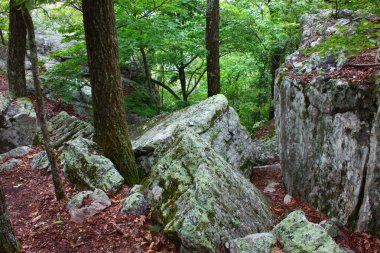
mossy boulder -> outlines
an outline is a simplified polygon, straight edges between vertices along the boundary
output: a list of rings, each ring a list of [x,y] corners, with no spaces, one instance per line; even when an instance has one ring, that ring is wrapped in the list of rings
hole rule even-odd
[[[48,122],[48,129],[50,136],[52,146],[56,148],[62,146],[66,142],[74,139],[78,137],[82,137],[89,138],[93,136],[94,130],[93,126],[89,123],[78,119],[76,117],[70,116],[67,112],[63,111],[57,115],[51,118]],[[34,140],[34,144],[42,144],[42,134],[39,129]]]
[[[273,232],[276,237],[283,246],[285,252],[300,253],[345,253],[345,250],[341,249],[336,243],[320,225],[309,222],[302,211],[295,211],[290,214],[273,229]]]
[[[152,191],[150,199],[154,216],[165,224],[164,232],[166,236],[180,243],[182,252],[216,252],[219,246],[232,239],[254,233],[269,231],[274,223],[275,219],[264,196],[238,171],[233,168],[228,162],[211,147],[210,142],[206,142],[204,138],[196,133],[196,129],[182,126],[172,130],[170,140],[164,145],[155,151],[155,163],[152,168],[148,181],[148,188]]]
[[[242,238],[239,238],[235,239],[228,243],[228,248],[229,246],[230,253],[271,253],[271,248],[276,242],[276,240],[272,233],[259,233],[255,234],[252,234]]]
[[[124,200],[122,209],[121,210],[122,213],[140,215],[147,212],[149,207],[148,203],[143,194],[139,192],[135,192],[130,195]]]
[[[137,161],[143,174],[148,174],[151,166],[154,163],[152,154],[156,148],[170,141],[177,126],[187,126],[200,135],[205,142],[209,143],[214,150],[236,169],[244,171],[248,176],[250,173],[250,168],[254,161],[253,144],[249,135],[245,128],[241,125],[237,113],[228,104],[228,100],[222,95],[216,95],[199,103],[169,115],[161,115],[149,121],[131,127],[130,132]]]
[[[95,143],[87,139],[79,137],[71,141],[65,143],[62,150],[61,159],[64,174],[68,181],[75,185],[84,186],[94,189],[98,188],[106,192],[117,192],[121,187],[124,181],[123,178],[114,166],[114,164],[107,158],[97,153],[97,147]]]

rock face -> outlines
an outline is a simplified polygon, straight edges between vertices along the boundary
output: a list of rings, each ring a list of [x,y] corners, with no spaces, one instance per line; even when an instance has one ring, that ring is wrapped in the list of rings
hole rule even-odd
[[[302,211],[295,211],[277,225],[276,225],[272,232],[283,246],[284,252],[301,253],[305,252],[324,253],[345,253],[345,251],[338,246],[335,242],[328,234],[320,225],[309,222]]]
[[[65,143],[62,150],[61,159],[64,174],[68,181],[75,185],[85,186],[91,189],[100,189],[106,192],[116,193],[120,189],[124,181],[123,178],[116,169],[111,161],[105,157],[96,153],[96,144],[90,140],[79,137],[78,138]]]
[[[197,127],[190,127],[178,126],[174,129],[170,129],[170,135],[167,143],[155,151],[155,163],[152,168],[149,178],[150,199],[152,203],[152,210],[154,215],[165,224],[164,232],[168,237],[181,243],[181,252],[215,252],[220,245],[227,241],[253,233],[269,231],[274,222],[275,218],[262,194],[238,171],[225,161],[221,155],[214,151],[209,140],[196,133]],[[219,96],[211,100],[223,99]],[[169,132],[164,132],[164,137]]]
[[[85,219],[98,213],[105,209],[111,205],[111,201],[108,197],[105,192],[99,189],[95,189],[94,191],[84,191],[79,193],[72,198],[68,201],[67,205],[72,221],[76,223],[82,223],[84,219]]]
[[[178,126],[187,126],[194,131],[220,155],[235,168],[241,170],[249,175],[251,166],[254,162],[253,145],[250,137],[247,131],[240,123],[239,118],[235,111],[229,106],[226,98],[222,95],[217,95],[199,103],[167,116],[161,116],[153,119],[143,124],[137,125],[131,128],[131,136],[137,161],[142,169],[144,174],[147,174],[153,162],[152,157],[153,151],[158,147],[171,140],[174,130]]]
[[[313,206],[329,216],[338,218],[341,223],[361,231],[380,233],[380,207],[379,132],[380,119],[377,101],[376,86],[372,90],[358,84],[353,84],[341,79],[335,79],[319,74],[306,83],[299,75],[318,69],[326,74],[339,67],[339,58],[319,56],[317,52],[308,57],[302,52],[320,43],[330,34],[334,32],[333,28],[346,25],[348,30],[355,26],[355,22],[351,20],[348,14],[342,19],[335,20],[328,17],[326,13],[303,17],[303,35],[300,50],[287,58],[284,66],[278,70],[275,88],[276,125],[281,147],[280,156],[285,185],[289,194],[306,200]]]
[[[83,121],[71,116],[64,111],[63,111],[48,121],[48,128],[50,135],[52,147],[53,146],[56,148],[62,146],[66,142],[74,139],[78,137],[84,137],[89,138],[93,136],[94,130],[93,126],[87,122]],[[39,130],[35,137],[34,144],[42,144],[42,135]]]
[[[31,145],[36,131],[36,114],[34,110],[33,105],[28,98],[19,98],[13,101],[9,101],[9,99],[0,96],[0,153],[6,152],[17,147]]]

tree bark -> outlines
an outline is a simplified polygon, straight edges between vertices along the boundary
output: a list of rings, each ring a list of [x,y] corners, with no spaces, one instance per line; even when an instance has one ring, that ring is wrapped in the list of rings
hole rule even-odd
[[[9,41],[8,50],[7,69],[9,85],[10,94],[17,97],[21,97],[26,96],[25,64],[26,46],[26,27],[24,22],[23,17],[22,11],[18,9],[20,7],[15,5],[15,0],[10,0],[9,25]]]
[[[139,181],[139,176],[135,161],[132,145],[129,137],[124,104],[120,71],[119,64],[117,37],[115,22],[114,4],[113,0],[83,0],[82,5],[85,33],[92,91],[95,134],[94,139],[103,150],[104,154],[111,160],[124,178],[127,184],[133,185]]]
[[[0,252],[3,253],[9,253],[18,252],[19,248],[19,247],[9,216],[7,209],[4,193],[1,187],[0,188]]]
[[[32,69],[33,78],[36,95],[37,105],[37,113],[38,119],[40,124],[44,142],[45,149],[51,166],[54,187],[56,198],[58,201],[64,198],[64,191],[61,180],[60,181],[59,167],[58,167],[54,151],[50,143],[50,138],[47,126],[46,113],[45,114],[43,94],[40,82],[38,67],[38,63],[37,48],[35,40],[34,26],[32,18],[27,10],[23,10],[23,18],[27,28],[28,39],[30,50],[30,58]]]
[[[207,59],[207,73],[208,93],[208,97],[219,94],[221,90],[220,85],[220,75],[219,52],[219,0],[207,0],[206,23],[206,48],[208,52]]]

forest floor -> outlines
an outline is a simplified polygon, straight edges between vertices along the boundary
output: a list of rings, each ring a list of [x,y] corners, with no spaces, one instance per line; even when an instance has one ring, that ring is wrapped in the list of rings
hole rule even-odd
[[[4,189],[11,218],[22,247],[21,252],[29,253],[112,252],[116,253],[127,252],[178,252],[177,248],[164,237],[160,227],[153,220],[150,213],[138,216],[122,214],[120,212],[122,201],[128,194],[129,188],[125,187],[117,194],[111,198],[112,205],[99,214],[89,218],[80,224],[72,222],[66,207],[67,199],[80,191],[82,189],[75,189],[62,178],[65,183],[66,200],[60,202],[56,201],[54,193],[51,174],[45,170],[31,170],[31,161],[36,154],[41,151],[43,147],[34,147],[33,151],[23,157],[23,163],[12,170],[7,170],[0,173],[0,184]],[[317,223],[326,219],[324,215],[312,209],[304,202],[293,198],[291,202],[285,205],[284,200],[286,191],[282,181],[281,170],[275,167],[271,168],[255,169],[250,180],[262,191],[269,183],[278,182],[274,192],[264,193],[272,202],[272,210],[281,221],[287,214],[295,210],[303,210],[310,221]],[[364,233],[357,233],[343,230],[343,235],[335,239],[341,245],[358,253],[380,253],[380,239]],[[66,105],[48,100],[46,104],[48,113],[50,117],[62,110],[66,110],[73,115],[72,109]],[[5,94],[7,90],[7,85],[5,77],[0,77],[0,93]],[[1,164],[7,160],[0,160]]]

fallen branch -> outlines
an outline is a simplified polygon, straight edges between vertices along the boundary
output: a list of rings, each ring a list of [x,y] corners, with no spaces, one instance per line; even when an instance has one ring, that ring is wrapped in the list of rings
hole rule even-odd
[[[378,64],[347,64],[347,66],[358,67],[376,67],[380,66],[380,63],[376,63]]]

